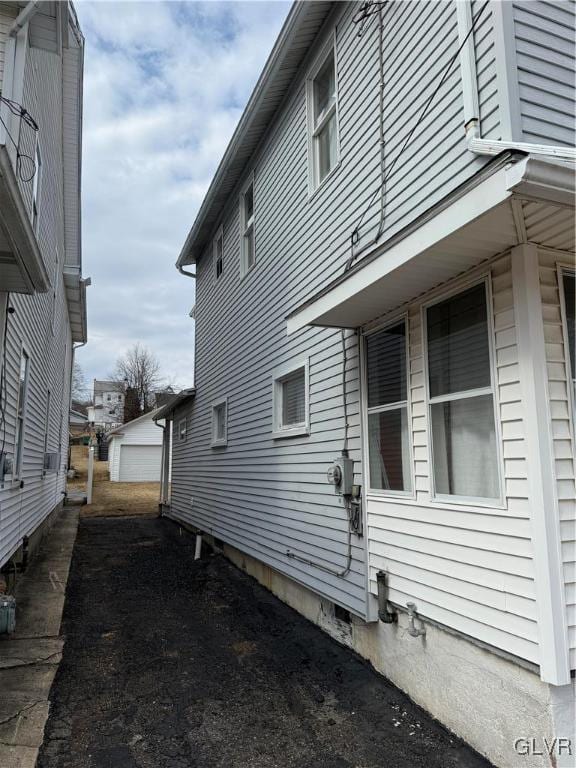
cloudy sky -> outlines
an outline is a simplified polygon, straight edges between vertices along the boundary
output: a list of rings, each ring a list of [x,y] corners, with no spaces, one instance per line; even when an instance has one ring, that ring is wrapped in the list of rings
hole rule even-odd
[[[78,2],[76,6],[86,41],[84,91],[83,195],[83,275],[93,277],[88,293],[89,344],[77,353],[88,385],[95,378],[104,378],[113,370],[116,358],[137,341],[156,354],[166,377],[183,387],[192,384],[194,324],[187,314],[194,302],[194,281],[179,275],[173,266],[214,172],[289,9],[288,2]]]

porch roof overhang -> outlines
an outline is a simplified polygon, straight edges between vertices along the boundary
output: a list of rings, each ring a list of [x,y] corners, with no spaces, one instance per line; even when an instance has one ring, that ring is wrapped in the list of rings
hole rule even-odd
[[[0,289],[12,292],[30,294],[37,292],[46,292],[51,284],[34,231],[20,191],[10,156],[6,147],[3,143],[0,147]]]
[[[194,397],[196,392],[195,388],[183,389],[167,402],[164,406],[160,407],[153,417],[154,421],[170,418],[175,409],[184,402],[189,399]]]
[[[82,277],[79,268],[65,265],[63,271],[64,283],[70,324],[72,337],[72,342],[87,343],[87,318],[86,295],[86,288],[91,282],[90,278],[84,279]]]
[[[358,328],[523,241],[531,240],[531,233],[526,231],[523,209],[514,209],[513,201],[526,206],[537,204],[552,210],[564,232],[572,227],[572,237],[566,237],[573,244],[574,165],[507,151],[453,194],[432,208],[407,228],[379,246],[355,265],[287,316],[287,333],[291,334],[307,326]]]

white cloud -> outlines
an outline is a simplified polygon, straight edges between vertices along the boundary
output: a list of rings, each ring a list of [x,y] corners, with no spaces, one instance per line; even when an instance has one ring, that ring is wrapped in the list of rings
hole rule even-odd
[[[184,386],[191,384],[193,369],[193,322],[186,316],[194,301],[194,282],[178,274],[173,266],[209,183],[287,13],[287,3],[80,2],[77,7],[86,42],[84,97],[83,231],[84,273],[94,278],[89,293],[89,344],[78,353],[88,381],[111,372],[117,357],[138,340],[156,353],[167,376]]]

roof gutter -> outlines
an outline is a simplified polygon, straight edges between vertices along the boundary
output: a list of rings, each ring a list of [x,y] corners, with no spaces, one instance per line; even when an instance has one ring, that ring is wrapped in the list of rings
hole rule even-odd
[[[196,279],[196,273],[194,273],[184,270],[182,265],[179,263],[176,264],[177,268],[179,272],[183,275],[191,278]]]

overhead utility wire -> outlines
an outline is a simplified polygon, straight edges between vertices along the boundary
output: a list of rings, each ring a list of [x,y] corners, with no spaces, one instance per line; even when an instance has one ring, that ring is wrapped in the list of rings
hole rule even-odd
[[[11,134],[7,125],[0,114],[0,122],[4,128],[7,136],[14,147],[16,151],[16,170],[21,180],[26,183],[30,182],[34,177],[36,173],[36,161],[29,155],[20,151],[20,140],[16,141]],[[1,95],[0,96],[0,103],[4,104],[13,115],[17,117],[36,133],[39,129],[38,124],[26,109],[18,103]],[[31,174],[24,174],[22,161],[25,159],[30,162],[32,170]]]
[[[380,224],[378,230],[374,238],[355,252],[353,247],[359,240],[361,227],[365,216],[377,195],[387,183],[398,160],[406,150],[418,128],[426,116],[435,98],[451,72],[453,66],[471,35],[474,31],[478,21],[489,3],[488,0],[473,19],[470,28],[453,56],[448,63],[438,84],[430,96],[418,118],[409,132],[400,150],[390,165],[382,179],[381,187],[376,189],[367,204],[350,236],[350,246],[351,254],[345,266],[345,272],[349,270],[356,259],[369,247],[375,244],[382,234],[384,221],[384,211],[381,207]],[[383,73],[381,69],[380,76],[383,82]],[[381,130],[381,143],[384,137]],[[381,94],[381,103],[384,98]],[[381,122],[384,115],[381,114]]]

